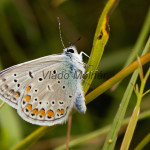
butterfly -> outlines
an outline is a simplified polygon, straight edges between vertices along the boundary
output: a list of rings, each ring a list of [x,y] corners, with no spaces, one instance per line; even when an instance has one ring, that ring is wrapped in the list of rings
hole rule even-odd
[[[78,53],[75,46],[72,45],[67,48],[64,48],[62,54],[52,55],[47,56],[37,59],[20,64],[11,67],[4,70],[0,72],[0,99],[7,103],[11,106],[15,108],[20,116],[26,121],[33,124],[40,125],[44,125],[49,126],[57,124],[61,124],[67,121],[69,114],[74,106],[79,113],[85,113],[86,111],[85,99],[83,90],[82,85],[82,76],[85,72],[85,64],[83,63],[82,56],[83,54],[87,55],[83,52]]]

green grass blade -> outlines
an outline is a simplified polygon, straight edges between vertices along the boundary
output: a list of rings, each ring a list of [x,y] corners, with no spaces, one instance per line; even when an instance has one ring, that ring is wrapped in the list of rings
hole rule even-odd
[[[112,126],[111,130],[108,135],[104,144],[103,149],[104,150],[112,150],[114,149],[117,138],[117,134],[121,126],[122,121],[126,112],[127,107],[132,93],[133,91],[133,86],[135,83],[138,76],[138,70],[136,70],[133,74],[128,85],[123,97],[121,101],[121,103],[114,120]],[[142,55],[146,53],[146,52],[150,50],[150,38],[149,38],[147,43],[142,54]],[[112,141],[110,144],[109,140],[113,140]]]
[[[150,68],[149,68],[145,76],[146,77],[141,78],[141,83],[140,90],[137,90],[138,94],[137,92],[137,102],[133,112],[131,116],[130,121],[127,128],[126,132],[123,139],[123,142],[122,142],[120,150],[124,150],[129,149],[130,144],[135,130],[137,124],[138,118],[140,111],[140,106],[142,99],[142,97],[144,90],[146,82],[150,74]],[[143,69],[142,66],[139,67],[139,72]],[[143,77],[143,72],[141,72],[141,73]],[[139,64],[141,65],[140,62],[139,60]]]
[[[135,45],[133,48],[133,50],[126,62],[124,66],[125,67],[131,63],[133,62],[136,57],[135,52],[135,50],[137,54],[141,53],[142,50],[147,37],[148,37],[150,30],[150,7],[149,9],[146,16],[144,23],[139,35]],[[121,82],[121,81],[117,83],[113,88],[114,91],[117,87],[118,87]]]
[[[3,100],[0,104],[0,109],[4,106],[5,102]]]
[[[96,137],[99,136],[104,135],[102,134],[107,134],[111,128],[111,125],[108,125],[100,129],[94,131],[85,135],[82,135],[76,139],[73,140],[69,142],[69,148],[71,148],[80,144],[89,140],[91,140]],[[139,115],[139,120],[142,120],[147,118],[150,117],[150,110],[148,110],[144,112]],[[122,125],[123,126],[127,125],[130,119],[130,117],[127,117],[129,118],[124,119]],[[64,144],[60,146],[55,149],[56,150],[64,150],[66,147],[66,145]]]
[[[131,142],[132,136],[133,138],[133,134],[135,130],[135,129],[138,119],[140,111],[140,108],[136,107],[135,108],[132,115],[126,131],[122,144],[120,150],[128,150]]]
[[[18,144],[11,149],[12,150],[19,150],[26,149],[30,147],[39,139],[47,133],[54,129],[56,126],[49,127],[47,126],[43,126],[39,128],[29,136],[24,139],[22,139],[24,140],[18,143],[20,144]]]
[[[104,49],[109,37],[109,28],[108,24],[110,15],[112,11],[116,6],[118,2],[118,0],[109,0],[106,5],[99,19],[97,27],[94,38],[93,43],[93,45],[89,61],[88,60],[88,65],[90,66],[87,71],[88,72],[95,70],[97,70],[98,67],[102,56],[104,51]],[[87,78],[86,81],[89,83],[89,84],[86,83],[83,84],[83,88],[86,94],[87,90],[88,92],[89,86],[92,82],[94,78],[94,74],[91,78]]]
[[[87,95],[86,96],[86,103],[88,103],[92,101],[92,100],[96,98],[100,95],[106,91],[114,85],[119,81],[125,78],[126,77],[138,68],[138,62],[137,60],[134,62],[133,63],[122,70],[114,76],[102,84],[94,90]],[[150,61],[150,52],[148,52],[148,53],[144,55],[144,56],[140,58],[141,64],[143,65],[148,62]],[[150,38],[148,43],[149,44],[147,44],[145,49],[147,49],[147,51],[150,50],[150,47],[147,46],[150,46]]]
[[[145,138],[138,144],[134,150],[142,150],[150,141],[150,133],[149,133],[145,136],[147,137],[143,137]]]

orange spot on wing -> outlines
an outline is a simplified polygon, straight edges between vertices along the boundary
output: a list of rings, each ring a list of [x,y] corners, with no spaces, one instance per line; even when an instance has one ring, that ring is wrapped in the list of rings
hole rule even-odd
[[[26,88],[26,92],[29,92],[31,88],[31,86],[29,86]]]
[[[51,118],[52,117],[54,117],[54,112],[52,110],[48,110],[50,111],[47,111],[47,116]]]
[[[25,95],[24,99],[28,102],[31,98],[31,96],[29,95]]]
[[[18,92],[16,92],[15,95],[16,97],[20,97],[20,93]]]
[[[61,111],[60,109],[59,109],[57,109],[57,113],[59,113],[60,115]]]
[[[61,114],[64,114],[64,109],[61,109]]]
[[[66,109],[66,112],[69,108],[68,106]]]
[[[30,104],[29,103],[26,107],[30,110],[32,110],[32,105]]]
[[[33,108],[32,113],[37,115],[38,113],[38,109],[34,109]]]
[[[45,110],[43,109],[42,108],[39,112],[40,115],[43,116],[45,115]]]

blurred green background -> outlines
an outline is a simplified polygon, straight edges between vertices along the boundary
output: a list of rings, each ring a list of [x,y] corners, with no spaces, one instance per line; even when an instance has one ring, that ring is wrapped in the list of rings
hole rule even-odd
[[[0,64],[1,70],[10,66],[26,61],[47,55],[61,53],[63,48],[60,40],[57,17],[60,17],[62,35],[65,46],[69,46],[69,42],[75,42],[81,35],[82,39],[75,44],[79,52],[82,51],[90,55],[95,31],[99,17],[107,1],[105,0],[36,0],[0,0]],[[116,8],[110,18],[110,36],[103,55],[99,70],[102,74],[106,74],[104,78],[95,80],[92,85],[91,90],[99,85],[115,74],[120,71],[132,50],[141,29],[149,7],[150,3],[148,0],[121,0]],[[111,123],[119,106],[120,101],[126,88],[129,77],[120,84],[118,89],[114,92],[108,91],[92,102],[87,107],[87,113],[84,115],[77,113],[73,115],[71,137],[72,138],[88,133]],[[11,108],[6,103],[0,110],[0,149],[2,150],[9,149],[35,130],[40,126],[33,125],[26,122],[19,117],[15,109]],[[67,125],[65,124],[58,127],[38,141],[31,149],[42,150],[52,149],[60,144],[65,142],[65,140],[67,129]],[[150,130],[150,120],[149,118],[138,123],[131,145],[131,150]],[[72,149],[87,149],[100,149],[104,140],[105,136],[103,137],[98,137]],[[142,111],[150,108],[150,95],[147,95],[142,102]],[[129,105],[127,116],[129,116],[135,105],[136,99],[134,94]],[[123,133],[121,133],[117,142],[117,145],[115,149],[119,149],[123,137]],[[144,68],[146,71],[150,64],[148,64]],[[88,58],[83,58],[86,63]],[[147,84],[146,90],[150,88]]]

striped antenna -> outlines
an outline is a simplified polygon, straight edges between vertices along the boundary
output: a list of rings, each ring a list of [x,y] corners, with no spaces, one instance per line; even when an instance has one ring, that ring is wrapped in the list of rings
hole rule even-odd
[[[62,45],[64,48],[65,49],[64,43],[63,43],[61,31],[60,26],[60,20],[58,16],[57,19],[59,25],[59,29],[60,37]]]

